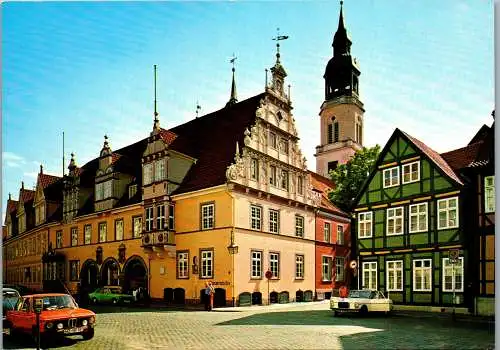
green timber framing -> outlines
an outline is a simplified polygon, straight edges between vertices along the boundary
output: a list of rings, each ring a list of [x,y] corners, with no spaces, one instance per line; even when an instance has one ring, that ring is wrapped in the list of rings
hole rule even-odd
[[[453,292],[443,291],[443,259],[448,258],[450,249],[458,249],[463,265],[463,275],[462,288],[466,293],[467,277],[466,268],[468,260],[468,251],[464,249],[465,237],[462,216],[464,212],[464,198],[463,183],[443,159],[434,151],[421,142],[397,128],[381,152],[374,168],[355,201],[354,214],[355,223],[352,228],[354,242],[359,260],[360,287],[367,288],[362,285],[364,279],[363,262],[376,262],[376,288],[387,293],[386,268],[388,261],[402,261],[402,290],[389,292],[390,298],[397,304],[438,306],[453,305]],[[458,223],[450,228],[438,229],[438,200],[456,198],[457,215]],[[431,259],[431,279],[429,291],[414,291],[414,260]],[[410,205],[426,203],[426,227],[418,232],[410,233]],[[387,235],[387,219],[388,209],[402,208],[402,232],[394,235]],[[359,238],[359,214],[372,212],[370,222],[371,238]],[[418,180],[403,184],[403,166],[418,162]],[[384,188],[384,171],[398,167],[398,183]],[[464,292],[456,291],[459,301],[457,305],[464,306]]]

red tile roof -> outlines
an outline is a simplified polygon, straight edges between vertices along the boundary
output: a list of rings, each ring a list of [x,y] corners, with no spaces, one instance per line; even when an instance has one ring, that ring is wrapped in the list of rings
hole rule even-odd
[[[401,131],[407,138],[425,154],[448,176],[458,183],[463,185],[463,183],[450,166],[441,156],[441,155],[429,147],[419,140],[402,131]]]
[[[20,200],[24,203],[26,203],[34,199],[35,191],[25,189],[21,189],[20,196]]]
[[[42,173],[38,175],[38,180],[43,189],[54,183],[58,180],[62,178],[60,177]]]
[[[160,131],[160,136],[163,140],[168,146],[177,138],[177,135],[173,132],[172,131],[161,128]]]
[[[443,153],[441,155],[452,168],[456,170],[462,169],[467,167],[476,160],[479,151],[483,143],[484,142],[480,141],[458,149]]]
[[[322,208],[330,210],[342,215],[348,216],[348,214],[343,211],[336,206],[329,200],[328,193],[331,190],[336,186],[331,180],[316,173],[312,171],[308,171],[311,177],[311,182],[313,189],[321,193],[321,201],[320,205]]]
[[[19,201],[12,200],[8,200],[7,208],[7,212],[10,213],[17,210],[18,202]]]

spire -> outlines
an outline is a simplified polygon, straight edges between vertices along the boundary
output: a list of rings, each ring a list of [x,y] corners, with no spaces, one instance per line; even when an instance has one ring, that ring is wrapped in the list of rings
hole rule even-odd
[[[100,155],[101,157],[109,155],[111,155],[112,152],[108,142],[108,137],[105,133],[104,138],[103,148],[101,150]]]
[[[21,189],[24,190],[24,181],[22,181]]]
[[[8,200],[11,200],[11,193],[9,191],[9,196]]]
[[[40,164],[40,174],[43,174],[43,166],[44,165]]]
[[[348,37],[344,22],[343,9],[343,1],[340,1],[340,8],[338,28],[336,34],[335,32],[334,39],[332,44],[334,55],[339,55],[350,54],[350,47],[352,43]]]
[[[159,130],[160,128],[159,121],[159,117],[158,119],[159,114],[157,110],[157,65],[154,65],[154,123],[153,130]]]
[[[236,89],[235,76],[235,61],[237,58],[233,52],[233,56],[230,60],[230,64],[231,62],[233,66],[232,69],[232,78],[231,93],[230,98],[226,105],[226,107],[232,106],[238,102],[237,97]]]
[[[280,46],[279,42],[282,40],[286,40],[290,37],[286,35],[279,35],[279,28],[277,28],[277,36],[271,40],[276,40],[276,61],[275,65],[271,68],[272,80],[271,88],[280,96],[285,97],[284,86],[284,80],[287,74],[280,61],[280,51],[279,53]],[[266,85],[267,83],[267,71],[266,73]]]
[[[71,159],[69,164],[68,167],[69,172],[72,173],[77,166],[76,165],[75,159],[74,157],[75,155],[72,151],[71,155]]]
[[[199,105],[199,101],[197,101],[196,106],[196,118],[198,118],[200,110],[201,110],[201,106]]]

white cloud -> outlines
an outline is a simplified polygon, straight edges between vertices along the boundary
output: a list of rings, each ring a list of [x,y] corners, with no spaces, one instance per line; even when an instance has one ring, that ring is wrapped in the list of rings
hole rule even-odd
[[[11,152],[3,152],[3,161],[5,166],[10,167],[19,167],[25,164],[26,164],[26,160],[21,156]]]

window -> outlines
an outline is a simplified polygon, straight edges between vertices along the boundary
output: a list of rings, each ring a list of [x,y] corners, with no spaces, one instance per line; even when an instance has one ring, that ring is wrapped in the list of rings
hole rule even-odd
[[[259,174],[259,168],[258,159],[254,158],[251,159],[250,169],[250,173],[251,179],[256,180],[258,180]]]
[[[338,122],[334,122],[333,124],[334,132],[334,142],[338,142],[339,140],[339,124]]]
[[[201,253],[201,278],[213,278],[213,251],[209,250],[202,250]]]
[[[106,222],[102,222],[100,223],[99,224],[99,242],[106,242],[107,230],[107,226]]]
[[[324,225],[324,241],[330,243],[331,241],[331,224],[325,222]]]
[[[251,229],[257,230],[261,230],[262,211],[261,207],[255,205],[251,205],[250,209],[251,213]]]
[[[134,185],[130,185],[129,188],[129,199],[136,195],[137,191],[137,186],[135,183]]]
[[[165,161],[164,159],[160,159],[155,162],[155,181],[161,181],[165,179]]]
[[[124,228],[123,223],[124,225],[123,219],[120,219],[115,221],[115,240],[123,240],[124,230]]]
[[[91,224],[88,224],[84,226],[84,244],[91,244],[92,227]]]
[[[203,229],[210,229],[214,228],[214,204],[206,204],[201,206],[202,228]]]
[[[387,235],[396,235],[403,234],[403,207],[396,207],[398,208],[393,208],[387,209]]]
[[[329,144],[333,143],[333,124],[328,124],[327,139],[327,143]]]
[[[431,259],[422,259],[418,260],[413,260],[413,291],[431,291],[431,274],[432,270],[431,265]]]
[[[428,203],[420,203],[422,204],[409,205],[409,221],[410,219],[409,228],[409,232],[413,233],[414,232],[418,232],[427,231],[427,223]]]
[[[459,257],[458,261],[454,264],[450,264],[449,258],[443,258],[443,278],[442,287],[444,292],[464,292],[463,278],[464,270],[463,257]]]
[[[278,278],[280,277],[280,254],[278,253],[270,253],[269,256],[270,266],[270,270],[273,274],[273,277]]]
[[[165,205],[162,204],[157,206],[156,228],[156,230],[164,230],[166,221],[165,220]]]
[[[339,245],[343,245],[344,243],[344,226],[342,225],[337,225],[337,244]]]
[[[97,184],[96,185],[96,192],[95,197],[96,201],[101,200],[104,198],[104,190],[103,183],[99,183]]]
[[[80,270],[79,265],[79,261],[77,260],[73,260],[71,261],[70,262],[70,281],[79,281],[79,272]]]
[[[362,267],[362,273],[363,271],[362,280],[363,289],[372,289],[376,290],[377,288],[377,262],[363,262]]]
[[[364,213],[359,213],[358,216],[358,238],[367,238],[372,237],[372,212],[366,212]]]
[[[145,209],[146,213],[146,219],[145,221],[146,225],[145,230],[149,232],[150,230],[151,232],[153,228],[153,224],[154,216],[153,207],[149,207]]]
[[[147,185],[152,183],[153,179],[153,164],[151,163],[147,163],[149,164],[145,164],[143,168],[144,174],[144,185]]]
[[[103,183],[104,189],[104,199],[112,197],[113,193],[112,188],[112,180],[110,180]]]
[[[387,287],[387,291],[403,291],[403,261],[399,260],[399,261],[386,261]]]
[[[285,154],[287,154],[289,153],[288,144],[288,140],[281,138],[280,141],[280,147],[281,151]]]
[[[56,248],[62,248],[63,244],[62,230],[61,232],[61,230],[56,232]]]
[[[298,194],[303,195],[304,191],[303,184],[303,178],[302,176],[298,176],[297,179],[297,190]]]
[[[329,176],[328,175],[330,172],[335,170],[338,166],[338,161],[330,161],[332,162],[328,162],[327,170],[327,174],[325,174],[325,176]]]
[[[277,137],[275,133],[270,131],[269,134],[269,144],[272,148],[276,149],[277,147]]]
[[[438,209],[438,229],[454,228],[458,227],[458,197],[452,197],[454,198],[442,199],[437,201]]]
[[[344,281],[345,262],[345,258],[343,257],[336,257],[335,266],[336,268],[335,281]]]
[[[287,190],[288,190],[289,176],[289,175],[288,171],[284,170],[282,170],[281,177],[281,188]]]
[[[78,229],[77,227],[73,227],[72,229],[71,227],[71,246],[77,246],[78,244]]]
[[[331,273],[332,271],[332,257],[328,257],[324,256],[322,258],[322,281],[325,282],[330,282],[332,279]]]
[[[260,251],[253,251],[252,249],[251,254],[251,278],[262,278],[262,252]]]
[[[189,253],[187,252],[178,252],[177,255],[177,277],[178,279],[185,278],[189,278],[188,271],[189,273]]]
[[[277,171],[276,167],[271,165],[270,168],[270,178],[269,180],[271,185],[276,186],[277,184]]]
[[[271,209],[269,211],[269,231],[272,233],[279,233],[279,211]]]
[[[387,169],[383,170],[383,187],[386,188],[394,186],[399,185],[399,167],[394,167]]]
[[[495,177],[493,176],[487,176],[484,180],[484,191],[485,209],[485,213],[490,213],[495,212]]]
[[[298,279],[303,279],[304,277],[304,255],[296,255],[296,261],[295,278]]]
[[[410,164],[405,164],[402,166],[403,170],[403,184],[419,181],[420,177],[419,175],[420,171],[420,163],[418,160],[417,162],[409,163]]]
[[[140,216],[135,216],[137,217],[133,217],[133,238],[136,238],[140,236],[142,229],[142,217]]]
[[[169,211],[169,221],[168,226],[169,230],[175,231],[175,216],[174,205],[170,204],[168,205]]]
[[[295,218],[295,235],[299,237],[303,237],[304,235],[304,217],[300,216],[301,215],[296,215]]]

